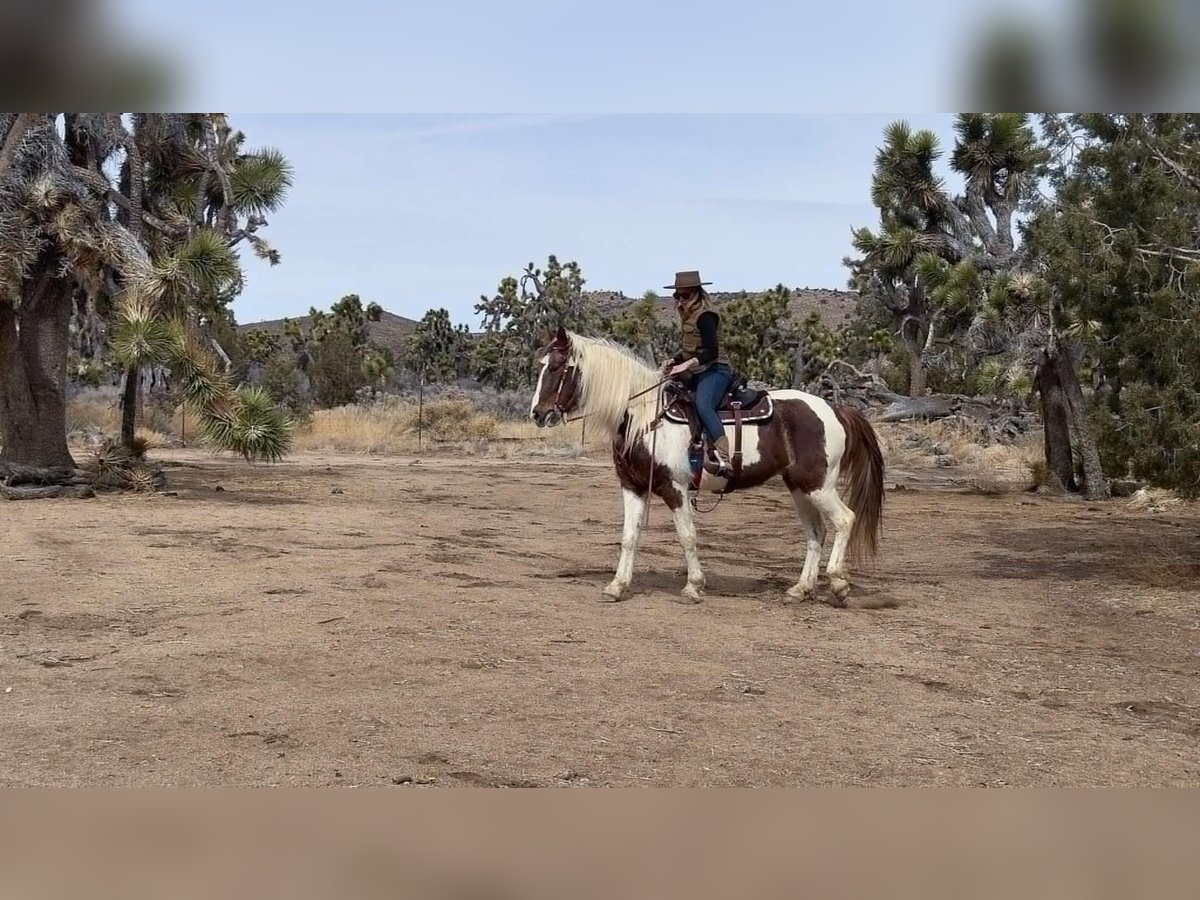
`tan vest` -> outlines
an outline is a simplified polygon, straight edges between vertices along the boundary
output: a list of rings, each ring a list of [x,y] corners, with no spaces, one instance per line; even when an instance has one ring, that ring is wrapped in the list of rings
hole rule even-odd
[[[707,298],[704,298],[690,310],[687,315],[681,317],[681,339],[682,359],[685,360],[697,356],[701,347],[701,338],[697,323],[700,316],[706,312],[713,312],[718,318],[718,330],[720,326],[719,313],[712,307]],[[723,341],[718,341],[717,354],[715,363],[729,364],[724,351]],[[697,371],[703,371],[705,367]]]

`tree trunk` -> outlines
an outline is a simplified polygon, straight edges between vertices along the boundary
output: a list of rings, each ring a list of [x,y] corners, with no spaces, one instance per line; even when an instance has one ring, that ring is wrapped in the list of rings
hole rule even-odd
[[[1058,354],[1044,351],[1035,372],[1035,388],[1039,394],[1043,427],[1045,460],[1047,468],[1048,487],[1059,492],[1076,490],[1071,440],[1071,413],[1062,379],[1061,367],[1058,363]]]
[[[32,279],[19,313],[8,303],[0,304],[0,461],[40,467],[76,467],[66,443],[65,385],[73,284],[58,273],[58,259],[46,256],[39,267],[41,273]]]
[[[1090,425],[1087,405],[1069,347],[1061,346],[1054,357],[1056,367],[1059,373],[1059,380],[1064,389],[1071,416],[1071,425],[1082,468],[1083,480],[1082,491],[1085,497],[1091,501],[1110,497],[1110,489],[1104,474],[1098,450]]]
[[[129,367],[125,373],[125,382],[122,393],[121,443],[127,449],[132,450],[136,427],[136,416],[140,382],[140,369],[136,367]]]
[[[921,397],[925,395],[926,387],[925,369],[921,343],[913,337],[908,336],[906,331],[904,342],[909,360],[909,397]]]
[[[806,382],[805,376],[807,368],[807,362],[804,345],[802,344],[794,350],[792,375],[790,387],[793,389],[803,389]]]

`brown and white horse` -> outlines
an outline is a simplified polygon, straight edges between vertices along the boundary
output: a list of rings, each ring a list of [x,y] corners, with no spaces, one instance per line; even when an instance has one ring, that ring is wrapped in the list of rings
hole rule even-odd
[[[615,577],[603,590],[604,599],[619,600],[630,587],[644,510],[651,491],[665,502],[672,514],[689,573],[681,596],[698,603],[706,584],[697,552],[696,530],[687,494],[692,479],[688,451],[692,431],[688,425],[656,418],[661,393],[660,374],[617,343],[564,331],[561,326],[538,353],[541,369],[531,406],[531,418],[540,428],[560,424],[573,414],[588,416],[588,426],[606,430],[612,437],[613,459],[624,497],[624,529]],[[787,592],[792,598],[811,599],[816,595],[818,569],[826,532],[824,516],[835,533],[826,572],[836,605],[844,605],[850,591],[846,556],[856,563],[876,554],[884,495],[884,465],[877,438],[868,420],[856,408],[832,407],[820,397],[796,390],[769,391],[774,411],[767,421],[742,426],[742,469],[728,480],[705,473],[699,491],[727,492],[756,487],[779,475],[792,496],[806,535],[806,553],[798,583]],[[844,468],[848,483],[848,506],[840,497],[836,486]]]

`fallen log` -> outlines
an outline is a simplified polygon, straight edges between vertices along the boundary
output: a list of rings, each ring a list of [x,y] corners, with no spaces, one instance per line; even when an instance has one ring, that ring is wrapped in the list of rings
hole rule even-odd
[[[862,409],[883,403],[889,403],[903,398],[896,394],[878,374],[861,371],[853,365],[843,360],[831,361],[814,382],[810,382],[808,389],[822,396],[835,405],[848,405]]]
[[[947,395],[931,395],[923,397],[903,397],[889,404],[880,415],[879,420],[883,422],[893,422],[914,419],[939,419],[948,417],[957,413],[959,408],[955,397]]]
[[[15,500],[67,497],[72,498],[93,498],[97,491],[114,491],[159,492],[167,482],[161,468],[147,463],[138,455],[132,455],[113,441],[107,441],[80,467],[59,466],[42,467],[10,462],[0,462],[0,498]]]
[[[65,485],[11,487],[0,484],[0,497],[9,500],[29,500],[55,498],[62,498],[85,499],[95,497],[95,490],[89,485]]]
[[[980,429],[981,440],[1008,443],[1040,428],[1038,417],[1034,413],[1009,400],[991,397],[950,394],[933,394],[917,397],[901,395],[891,390],[884,379],[874,372],[862,371],[849,362],[840,359],[831,361],[816,379],[805,384],[804,388],[821,396],[834,405],[845,405],[875,411],[874,420],[883,423],[947,421],[972,430]]]
[[[1030,417],[1030,413],[1009,401],[949,394],[933,394],[922,397],[901,397],[889,404],[881,414],[881,421],[900,421],[906,419],[940,419],[955,416],[971,419],[975,421],[997,423],[1010,418],[1020,419]]]
[[[10,486],[27,484],[32,485],[57,485],[87,480],[87,475],[82,469],[66,467],[39,467],[13,463],[0,463],[0,483]]]

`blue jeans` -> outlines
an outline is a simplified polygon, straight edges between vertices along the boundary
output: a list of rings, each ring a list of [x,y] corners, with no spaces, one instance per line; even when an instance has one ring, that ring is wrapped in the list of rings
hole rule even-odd
[[[712,443],[724,435],[724,428],[717,410],[719,403],[730,386],[732,379],[732,371],[726,364],[716,364],[695,377],[695,390],[697,413],[705,433]]]

